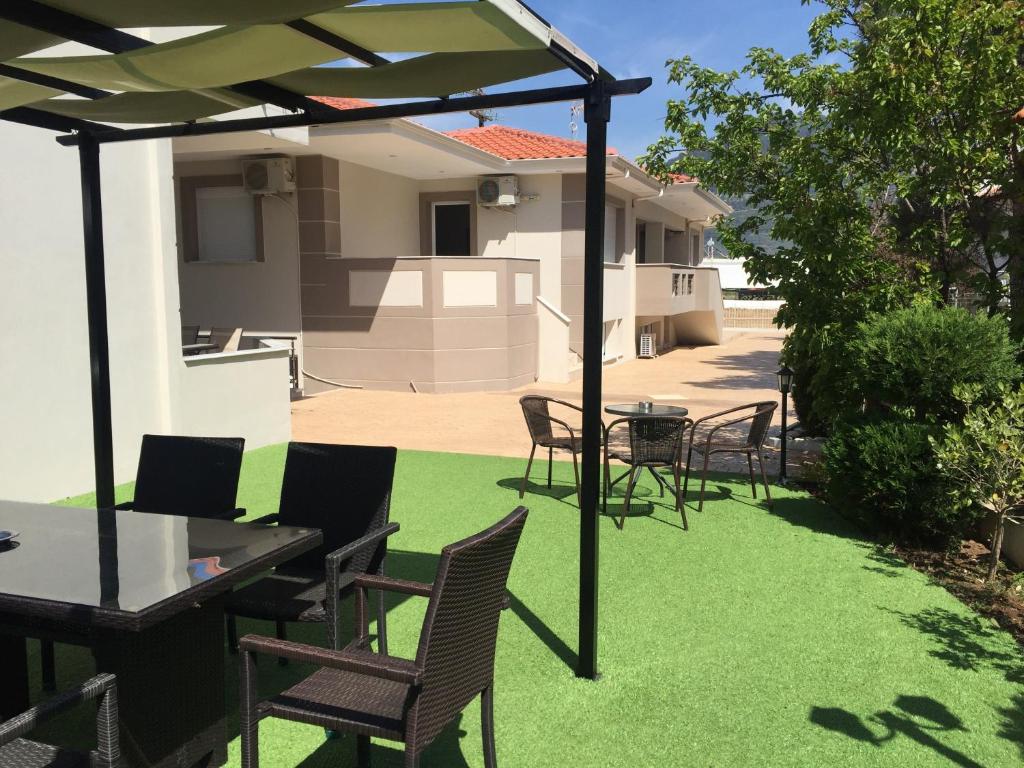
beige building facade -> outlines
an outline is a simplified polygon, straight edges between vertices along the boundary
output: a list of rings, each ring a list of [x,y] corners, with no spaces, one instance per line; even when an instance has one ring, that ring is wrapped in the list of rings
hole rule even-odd
[[[450,136],[402,119],[363,126],[312,129],[299,141],[259,135],[174,140],[174,165],[182,323],[244,328],[245,347],[259,347],[274,339],[294,339],[300,388],[309,395],[343,386],[423,392],[501,391],[541,381],[566,382],[581,371],[585,192],[582,144],[496,126]],[[703,227],[730,209],[692,182],[665,187],[623,157],[609,155],[605,245],[604,361],[610,365],[636,356],[639,331],[654,333],[661,347],[682,343],[716,343],[721,339],[722,303],[715,270],[701,269]],[[243,185],[243,164],[261,158],[282,158],[293,171],[294,188],[263,195],[248,194]],[[488,205],[477,197],[481,182],[511,176],[518,192],[510,205]],[[558,142],[554,149],[578,156],[505,158],[519,144],[534,152],[541,141]],[[506,142],[496,150],[483,140]],[[245,241],[244,254],[232,251]]]

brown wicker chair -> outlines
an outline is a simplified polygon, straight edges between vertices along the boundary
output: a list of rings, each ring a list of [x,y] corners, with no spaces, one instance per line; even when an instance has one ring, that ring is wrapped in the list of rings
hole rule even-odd
[[[337,645],[337,602],[352,594],[355,577],[366,574],[383,576],[388,537],[399,530],[398,523],[389,523],[390,502],[397,452],[396,448],[291,442],[288,447],[279,512],[253,522],[315,527],[323,530],[324,544],[277,567],[273,574],[234,591],[227,602],[229,649],[237,646],[236,616],[275,621],[279,639],[285,639],[287,622],[326,622],[330,648]],[[382,594],[378,606],[378,640],[382,653],[387,652],[386,615]]]
[[[767,500],[770,506],[772,501],[764,463],[763,445],[775,411],[779,404],[773,401],[764,401],[736,407],[706,416],[694,422],[688,448],[683,491],[684,499],[687,491],[692,456],[695,449],[704,456],[698,512],[702,510],[708,469],[711,455],[718,453],[729,453],[746,454],[753,497],[757,499],[752,457],[757,457]],[[730,428],[740,428],[740,434],[722,433]],[[748,422],[750,427],[744,431],[741,426]],[[728,416],[733,417],[722,421],[718,420]]]
[[[115,677],[109,674],[100,674],[74,689],[56,696],[19,715],[0,723],[0,768],[117,768],[120,764],[120,750]],[[22,738],[43,722],[51,719],[79,703],[99,699],[97,715],[97,749],[91,755]]]
[[[607,511],[607,500],[614,486],[628,475],[626,494],[618,527],[623,528],[638,475],[646,468],[653,475],[659,486],[660,494],[664,494],[665,480],[654,471],[658,468],[672,468],[674,483],[675,509],[680,512],[684,530],[688,530],[688,526],[680,483],[681,473],[682,448],[686,432],[694,424],[688,417],[624,417],[612,422],[604,431],[604,458],[605,464],[604,507]],[[611,443],[612,434],[616,427],[625,424],[628,428],[628,447],[613,447]],[[610,459],[615,459],[629,466],[629,470],[613,480],[611,476]]]
[[[537,446],[548,449],[549,455],[547,487],[552,488],[552,476],[553,450],[568,451],[572,453],[577,499],[580,504],[580,480],[577,455],[582,451],[582,430],[572,427],[565,421],[551,415],[549,405],[554,404],[582,414],[582,409],[574,404],[548,397],[533,395],[520,397],[520,402],[532,442],[529,459],[519,492],[520,500],[524,496]],[[558,432],[554,431],[553,426],[558,428]],[[566,434],[560,434],[563,429]]]
[[[264,717],[277,717],[357,735],[357,765],[366,768],[370,763],[370,736],[405,742],[405,768],[418,767],[421,752],[481,693],[484,763],[487,768],[496,768],[493,708],[493,673],[499,614],[507,602],[506,587],[507,578],[528,511],[521,506],[499,523],[476,535],[443,548],[433,585],[374,576],[357,576],[357,638],[343,650],[328,650],[264,637],[248,636],[242,638],[240,717],[242,768],[258,768],[258,722]],[[382,589],[429,598],[415,661],[371,653],[369,649],[366,591]],[[318,671],[280,694],[257,704],[255,657],[256,653],[287,657],[321,666]]]

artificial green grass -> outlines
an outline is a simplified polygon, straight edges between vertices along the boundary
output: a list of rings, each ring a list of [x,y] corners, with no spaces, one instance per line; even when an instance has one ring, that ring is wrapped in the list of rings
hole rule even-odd
[[[1024,661],[1014,640],[918,573],[879,552],[825,506],[801,493],[778,489],[774,510],[752,499],[744,478],[715,476],[704,512],[689,511],[690,531],[681,531],[678,516],[645,478],[636,507],[620,532],[607,517],[601,519],[600,682],[575,679],[571,668],[576,640],[579,517],[571,485],[571,464],[555,464],[555,488],[532,485],[523,502],[531,511],[509,581],[513,607],[503,615],[496,664],[496,715],[499,764],[504,768],[523,766],[1018,766],[1024,758]],[[524,461],[502,458],[401,451],[391,513],[403,528],[391,541],[390,575],[430,581],[440,547],[488,526],[520,503],[516,492]],[[325,741],[320,728],[266,720],[261,727],[261,764],[273,768],[344,768],[355,764],[352,740]],[[239,499],[253,517],[275,511],[284,453],[281,445],[246,454]],[[478,711],[473,705],[424,756],[423,766],[482,766]],[[425,601],[412,597],[390,604],[389,635],[395,655],[414,654]],[[59,647],[58,669],[62,686],[89,674],[86,651]],[[260,664],[261,692],[276,690],[302,674],[302,668]],[[398,745],[374,741],[374,766],[401,766]],[[322,628],[298,628],[293,637],[323,643]],[[272,632],[270,625],[242,621],[241,632]],[[235,707],[235,660],[229,657],[229,697]],[[229,765],[239,765],[239,739],[233,738]]]

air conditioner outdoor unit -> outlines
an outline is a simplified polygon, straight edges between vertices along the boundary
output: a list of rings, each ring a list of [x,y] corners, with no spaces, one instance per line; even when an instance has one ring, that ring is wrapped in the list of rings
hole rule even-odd
[[[513,175],[502,175],[500,176],[487,176],[478,178],[477,199],[479,205],[487,207],[512,206],[519,204],[519,195],[518,178]]]
[[[295,191],[296,187],[293,160],[289,157],[266,157],[244,160],[242,166],[243,185],[246,191],[255,195],[270,195]]]

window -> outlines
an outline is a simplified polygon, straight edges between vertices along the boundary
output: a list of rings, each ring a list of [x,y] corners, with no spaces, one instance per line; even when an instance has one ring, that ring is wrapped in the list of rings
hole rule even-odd
[[[433,254],[439,256],[471,256],[471,204],[466,202],[434,202],[432,206]]]
[[[216,176],[185,176],[180,179],[179,209],[181,228],[181,248],[183,261],[195,263],[241,263],[262,262],[264,258],[262,210],[262,198],[247,193],[242,186],[241,174],[227,175]]]
[[[681,275],[678,273],[672,273],[672,296],[679,296],[681,291],[680,292]]]
[[[241,187],[201,187],[196,190],[197,261],[212,262],[244,262],[257,260],[256,229],[256,214],[253,197]]]
[[[636,264],[646,264],[646,223],[638,220],[636,228]]]
[[[694,275],[690,273],[687,277],[687,294],[691,296],[694,292]]]
[[[697,233],[693,233],[691,237],[691,264],[695,266],[701,263],[703,255],[700,242],[700,235]]]
[[[615,263],[619,260],[617,236],[617,209],[611,205],[606,205],[605,215],[604,236],[604,261],[607,263]]]

